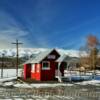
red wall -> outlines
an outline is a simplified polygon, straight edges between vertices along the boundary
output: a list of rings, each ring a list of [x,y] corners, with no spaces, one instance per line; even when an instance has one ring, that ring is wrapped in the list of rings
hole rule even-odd
[[[31,64],[24,64],[24,79],[31,78]]]
[[[24,79],[26,79],[26,64],[24,64],[24,71],[23,76],[24,74]]]
[[[30,78],[35,80],[42,81],[49,81],[54,80],[55,76],[55,72],[56,68],[58,65],[58,63],[53,61],[50,61],[50,68],[51,69],[47,70],[42,69],[42,62],[39,64],[33,64],[35,65],[35,69],[33,73],[31,66],[32,68],[32,64],[25,64],[24,67],[24,79]],[[63,76],[63,71],[64,71],[63,67],[63,63],[61,66],[62,66],[60,70],[61,70]]]
[[[34,71],[32,71],[32,64],[25,64],[24,67],[24,79],[30,78],[35,80],[42,81],[49,81],[54,80],[55,76],[55,72],[56,68],[58,65],[58,63],[53,61],[50,61],[50,68],[51,69],[47,70],[42,69],[42,62],[39,64],[34,64],[35,68],[34,67]]]
[[[55,71],[57,66],[57,62],[51,61],[50,62],[50,70],[43,70],[42,67],[42,63],[38,64],[35,64],[35,70],[33,73],[31,69],[31,79],[42,81],[47,81],[54,80],[55,76]]]
[[[54,80],[55,76],[55,72],[57,65],[58,65],[56,61],[60,56],[54,49],[49,55],[46,55],[48,56],[44,58],[43,61],[49,61],[50,63],[50,70],[42,70],[41,68],[41,80],[43,81]],[[47,57],[50,55],[54,55],[55,57],[56,58],[51,58],[51,59]],[[41,64],[42,66],[42,61]]]
[[[44,81],[54,80],[55,76],[55,72],[57,64],[56,62],[52,61],[50,61],[50,70],[41,70],[41,80]]]

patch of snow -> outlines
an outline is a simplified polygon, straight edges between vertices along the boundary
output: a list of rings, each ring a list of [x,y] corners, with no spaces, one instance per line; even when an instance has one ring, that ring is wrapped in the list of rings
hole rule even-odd
[[[17,79],[17,77],[9,77],[11,78],[6,78],[0,79],[0,82],[11,81],[15,79]]]
[[[62,95],[58,96],[60,95],[55,95],[54,98],[58,98],[62,100],[74,100],[74,98],[69,96],[60,96]]]
[[[13,98],[9,99],[8,98],[6,99],[0,99],[1,100],[23,100],[23,98],[17,98],[11,99]],[[28,100],[29,100],[29,99],[28,98]]]
[[[13,100],[11,99],[0,99],[1,100]]]
[[[6,82],[2,85],[5,86],[11,86],[15,84],[12,82]]]
[[[33,88],[28,84],[23,83],[25,84],[18,84],[20,83],[12,85],[15,87],[24,88]]]
[[[24,100],[21,98],[14,98],[14,100]],[[28,100],[29,100],[29,99],[28,98]]]
[[[74,84],[68,84],[59,83],[55,84],[31,84],[32,87],[40,88],[41,87],[51,87],[64,86],[72,86]]]
[[[47,87],[51,87],[64,86],[72,86],[72,84],[68,85],[70,84],[64,84],[59,83],[55,84],[31,84],[32,87],[40,88],[40,87],[44,88]]]
[[[16,77],[16,69],[3,69],[3,78]],[[21,76],[21,73],[22,69],[18,69],[18,76]],[[0,76],[1,74],[1,69],[0,71]]]
[[[52,84],[47,84],[43,83],[42,85],[42,83],[38,84],[40,83],[34,84],[27,84],[23,83],[25,84],[14,84],[14,87],[29,88],[43,88],[52,87],[65,86],[72,86],[74,84],[62,84],[64,83],[60,84],[62,83]]]
[[[94,85],[98,86],[96,85],[100,86],[100,80],[90,80],[92,81],[87,81],[75,83],[75,84],[82,85]]]

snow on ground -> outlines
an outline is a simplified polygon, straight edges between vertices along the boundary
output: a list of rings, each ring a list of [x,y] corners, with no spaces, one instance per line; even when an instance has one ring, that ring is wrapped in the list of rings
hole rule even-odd
[[[61,96],[55,96],[49,97],[51,96],[46,97],[48,96],[42,97],[38,96],[34,96],[33,99],[26,98],[28,99],[24,98],[26,99],[21,98],[17,98],[11,99],[13,98],[9,99],[0,99],[1,100],[75,100],[75,99],[71,97]]]
[[[72,84],[73,83],[55,83],[57,84],[53,83],[55,84],[49,83],[34,83],[30,84],[24,83],[19,83],[13,80],[17,79],[16,74],[16,69],[4,69],[3,73],[4,71],[4,76],[3,74],[4,78],[0,78],[0,86],[4,86],[4,87],[8,86],[12,86],[20,88],[42,88],[51,87],[66,86],[71,86],[76,84],[79,85],[94,85],[98,86],[99,85],[100,87],[100,80],[93,80],[80,82]],[[21,70],[23,69],[19,69],[18,72],[18,76],[21,76]],[[95,71],[98,73],[100,73],[100,71]],[[74,72],[77,73],[79,76],[79,73],[78,72]]]
[[[33,96],[32,99],[29,98],[25,99],[27,98],[24,99],[19,97],[17,98],[11,99],[13,98],[9,99],[0,99],[0,100],[74,100],[74,98],[69,96],[60,96],[56,95],[52,96],[53,97],[46,95],[48,96],[42,96],[44,97],[40,96]]]
[[[75,75],[91,75],[95,72],[93,71],[82,72],[76,71],[72,71],[64,70],[64,76]],[[98,74],[100,74],[100,71],[94,71]]]
[[[16,83],[18,84],[13,84],[14,87],[23,88],[32,88],[29,84],[23,83],[24,84]]]
[[[12,86],[18,88],[50,88],[51,87],[52,88],[62,86],[66,87],[67,86],[80,85],[89,85],[100,86],[100,81],[94,80],[90,80],[92,81],[87,81],[75,83],[71,84],[73,83],[61,83],[53,84],[39,83],[32,84],[22,83],[16,83],[9,81],[11,82],[6,82],[2,84],[0,84],[0,85],[5,87],[10,86]]]
[[[3,69],[3,78],[16,77],[16,69]],[[21,73],[22,69],[18,69],[18,76],[21,76]],[[0,71],[0,79],[1,77],[1,69]]]
[[[76,83],[74,84],[83,85],[93,85],[100,86],[100,80],[91,80],[89,81],[85,81]]]
[[[60,83],[54,84],[50,84],[46,83],[48,84],[44,83],[39,83],[35,84],[37,83],[33,84],[29,84],[23,83],[25,84],[18,84],[20,83],[12,85],[15,87],[26,88],[43,88],[52,87],[65,86],[72,86],[74,84],[68,84]]]
[[[13,86],[19,88],[48,88],[53,87],[51,88],[55,87],[64,86],[64,87],[68,86],[79,85],[91,85],[100,86],[100,81],[96,80],[92,80],[90,81],[86,81],[75,83],[59,83],[55,84],[45,83],[32,83],[34,84],[21,83],[7,82],[4,83],[3,86]]]
[[[40,88],[41,87],[45,87],[43,88],[47,87],[51,87],[64,86],[72,86],[74,84],[67,84],[61,83],[58,83],[54,84],[31,84],[32,87]]]
[[[4,78],[0,79],[0,82],[11,81],[15,79],[17,79],[17,77],[12,77],[8,78]]]
[[[16,74],[16,69],[3,69],[3,78],[1,78],[1,69],[0,72],[0,84],[1,86],[2,82],[8,81],[11,82],[13,80],[17,79]],[[21,76],[21,73],[22,69],[19,69],[18,72],[18,76]],[[13,83],[7,83],[8,85]]]
[[[25,100],[22,98],[17,98],[11,99],[13,98],[9,99],[8,98],[6,99],[0,99],[1,100]],[[27,100],[31,100],[33,99],[29,99]]]

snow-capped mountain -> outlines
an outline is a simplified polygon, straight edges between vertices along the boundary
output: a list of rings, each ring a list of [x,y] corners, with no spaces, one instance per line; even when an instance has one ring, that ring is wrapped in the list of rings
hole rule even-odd
[[[33,54],[35,55],[44,51],[49,50],[45,48],[19,48],[19,55],[20,57],[29,56]],[[58,52],[60,52],[60,54],[65,54],[72,57],[79,57],[79,51],[77,50],[70,50],[58,49],[57,47]],[[2,54],[5,54],[5,56],[11,56],[15,57],[16,55],[16,49],[1,49],[0,52],[0,56],[2,56]]]
[[[19,56],[21,57],[25,56],[29,56],[33,54],[37,54],[46,50],[48,49],[38,48],[19,48]],[[3,53],[5,56],[11,56],[15,57],[16,55],[16,49],[0,49],[0,55],[1,57]]]

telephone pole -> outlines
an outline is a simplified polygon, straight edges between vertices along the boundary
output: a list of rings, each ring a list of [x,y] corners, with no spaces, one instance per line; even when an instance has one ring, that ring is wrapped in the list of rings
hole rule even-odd
[[[1,78],[3,78],[3,74],[4,62],[4,52],[2,55],[2,61],[1,72]]]
[[[16,75],[18,78],[18,70],[19,58],[19,49],[18,51],[19,45],[23,44],[24,43],[20,43],[17,38],[15,43],[11,43],[16,45]]]

